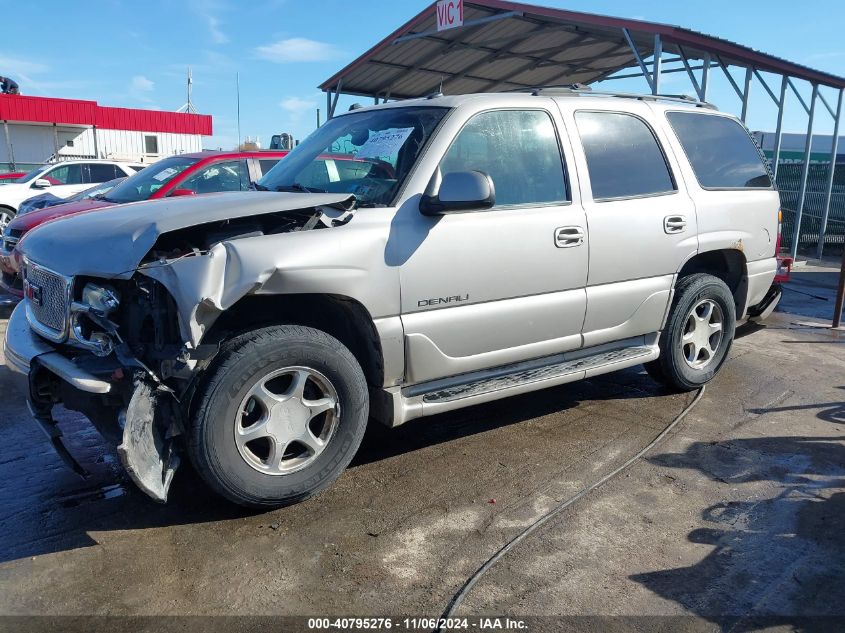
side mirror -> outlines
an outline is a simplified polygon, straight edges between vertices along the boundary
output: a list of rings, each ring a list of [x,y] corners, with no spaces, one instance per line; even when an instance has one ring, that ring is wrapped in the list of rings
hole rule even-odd
[[[39,189],[45,189],[51,187],[52,183],[48,179],[40,178],[34,181],[33,187]]]
[[[196,195],[196,192],[190,189],[174,189],[169,195],[174,197],[183,196],[192,196]]]
[[[437,188],[435,180],[439,179],[439,170],[428,189],[433,192],[422,196],[420,203],[420,211],[423,215],[436,216],[450,213],[485,210],[495,206],[495,189],[493,181],[488,174],[478,171],[454,172],[447,173]]]

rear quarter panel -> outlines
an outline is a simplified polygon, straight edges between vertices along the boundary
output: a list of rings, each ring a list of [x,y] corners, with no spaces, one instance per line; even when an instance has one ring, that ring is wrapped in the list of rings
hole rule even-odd
[[[778,192],[774,187],[767,189],[706,189],[701,186],[672,127],[666,118],[666,114],[674,108],[652,106],[664,110],[660,115],[680,165],[684,180],[696,207],[699,242],[699,252],[723,249],[734,249],[742,252],[749,263],[774,257],[776,248],[780,200]],[[707,112],[707,116],[729,116],[714,112]]]

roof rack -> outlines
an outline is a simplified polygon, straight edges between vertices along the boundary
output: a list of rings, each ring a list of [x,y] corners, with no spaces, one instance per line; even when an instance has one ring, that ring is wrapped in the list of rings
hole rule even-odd
[[[594,91],[588,86],[579,84],[564,86],[535,87],[517,90],[521,92],[530,92],[533,96],[568,95],[601,96],[634,99],[645,101],[662,101],[677,102],[715,110],[716,106],[708,102],[700,101],[688,95],[679,95],[660,94],[656,95],[618,92],[610,92]]]

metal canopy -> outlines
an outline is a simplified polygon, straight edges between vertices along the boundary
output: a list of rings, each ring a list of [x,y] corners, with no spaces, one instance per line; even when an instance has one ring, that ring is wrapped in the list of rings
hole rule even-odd
[[[464,26],[436,32],[436,5],[431,5],[321,85],[323,91],[382,98],[399,99],[423,96],[441,90],[447,94],[504,91],[539,86],[597,82],[627,68],[636,69],[638,77],[644,75],[655,93],[661,72],[687,72],[694,77],[693,71],[735,65],[754,71],[766,71],[840,89],[845,87],[845,78],[818,71],[726,40],[670,25],[596,15],[497,0],[464,0]],[[653,73],[655,63],[664,67]],[[656,62],[642,61],[655,56]],[[654,56],[657,46],[662,54]],[[738,93],[742,89],[732,81]]]

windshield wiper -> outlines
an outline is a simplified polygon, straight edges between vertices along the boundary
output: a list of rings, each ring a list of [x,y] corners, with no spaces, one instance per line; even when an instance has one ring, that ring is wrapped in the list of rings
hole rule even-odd
[[[252,182],[254,183],[251,183],[251,188],[254,188],[255,190],[262,191],[269,191],[269,188],[256,182]]]
[[[279,192],[292,192],[315,193],[326,193],[326,190],[313,189],[305,186],[300,183],[294,183],[290,185],[281,185],[276,187],[275,190]]]

